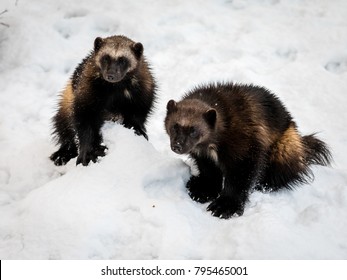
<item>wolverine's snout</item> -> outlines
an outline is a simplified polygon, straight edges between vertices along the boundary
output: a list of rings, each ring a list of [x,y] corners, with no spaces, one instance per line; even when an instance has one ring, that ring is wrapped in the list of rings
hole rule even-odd
[[[182,144],[178,142],[174,143],[171,145],[171,147],[172,151],[178,154],[182,154],[183,148]]]
[[[103,75],[105,80],[111,83],[115,83],[121,81],[123,79],[124,75],[125,74],[119,71],[108,71]]]

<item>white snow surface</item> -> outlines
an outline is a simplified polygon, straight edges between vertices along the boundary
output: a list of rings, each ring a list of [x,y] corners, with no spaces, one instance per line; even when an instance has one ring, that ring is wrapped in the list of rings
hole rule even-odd
[[[9,10],[0,17],[0,78],[0,259],[347,259],[347,252],[347,0],[279,0],[155,1],[83,0],[79,1],[43,0],[1,0],[0,11]],[[169,99],[179,100],[184,93],[196,85],[214,81],[232,81],[265,86],[277,94],[294,117],[302,134],[317,132],[319,137],[328,143],[335,159],[331,167],[314,167],[315,180],[294,190],[268,194],[253,192],[242,216],[224,220],[214,217],[206,210],[207,204],[200,204],[191,200],[184,186],[189,178],[191,162],[175,155],[170,149],[163,123],[166,112],[166,104]],[[106,123],[103,128],[104,140],[109,149],[107,155],[88,167],[75,166],[75,158],[64,167],[56,167],[48,158],[57,148],[51,138],[51,119],[55,112],[59,93],[77,65],[92,48],[95,37],[122,34],[143,43],[147,59],[158,82],[158,102],[147,126],[149,142],[118,124]]]

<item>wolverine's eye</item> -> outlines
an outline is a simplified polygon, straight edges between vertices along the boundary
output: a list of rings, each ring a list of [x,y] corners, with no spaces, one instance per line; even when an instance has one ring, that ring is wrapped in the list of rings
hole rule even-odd
[[[198,131],[195,127],[191,127],[190,130],[190,134],[189,134],[191,138],[197,138],[199,136],[199,132]]]
[[[111,58],[109,55],[105,55],[101,58],[101,62],[106,62],[104,63],[110,62]]]
[[[111,60],[111,57],[109,55],[106,55],[102,56],[101,60],[101,64],[106,65],[104,64],[108,64]]]
[[[122,56],[118,58],[117,62],[120,64],[125,66],[127,63],[127,59],[124,57]]]

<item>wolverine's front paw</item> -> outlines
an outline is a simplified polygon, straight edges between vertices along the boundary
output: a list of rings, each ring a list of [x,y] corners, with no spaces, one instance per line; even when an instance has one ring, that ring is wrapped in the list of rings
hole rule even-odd
[[[237,203],[227,196],[221,196],[216,199],[208,206],[207,210],[212,212],[212,215],[220,218],[227,219],[231,218],[234,214],[236,214],[240,216],[243,214],[244,210],[244,205],[241,203]]]
[[[186,186],[188,190],[189,196],[194,200],[201,203],[205,203],[212,200],[218,196],[218,192],[219,192],[218,188],[215,187],[217,186],[213,186],[213,183],[207,180],[203,177],[197,176],[192,176],[188,182]]]
[[[106,153],[105,152],[107,149],[107,147],[103,145],[99,145],[91,151],[80,151],[80,153],[78,157],[77,158],[76,165],[82,163],[83,166],[87,166],[91,160],[94,164],[96,162],[98,157],[101,156],[99,157],[105,156]]]
[[[123,122],[123,126],[126,128],[130,129],[134,129],[135,134],[141,136],[143,136],[148,142],[148,134],[147,136],[146,130],[144,126],[138,125],[128,121],[125,119]]]
[[[65,148],[61,148],[50,156],[50,159],[53,161],[55,165],[59,166],[64,165],[72,158],[76,157],[77,155],[77,148],[73,148],[69,149]]]
[[[102,144],[98,145],[95,149],[94,147],[94,153],[97,157],[98,156],[102,157],[106,155],[106,151],[109,149],[104,145],[100,145]]]
[[[135,129],[135,134],[141,136],[142,135],[148,142],[148,136],[146,132],[144,131],[146,130],[140,129]]]
[[[91,152],[87,153],[80,153],[78,157],[77,158],[76,165],[82,163],[83,166],[87,166],[89,163],[91,161],[95,163],[97,160],[97,158],[98,156]]]

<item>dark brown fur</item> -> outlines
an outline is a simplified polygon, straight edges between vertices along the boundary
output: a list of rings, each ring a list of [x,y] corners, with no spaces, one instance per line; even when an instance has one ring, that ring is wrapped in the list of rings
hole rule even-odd
[[[195,161],[200,172],[199,176],[192,176],[187,184],[191,197],[195,200],[202,202],[213,201],[208,208],[216,217],[229,218],[235,213],[241,215],[250,190],[255,188],[267,191],[273,191],[283,188],[291,188],[298,183],[306,182],[312,175],[309,164],[327,165],[331,161],[331,156],[327,146],[313,135],[301,136],[297,130],[296,125],[289,113],[277,97],[264,88],[249,85],[227,84],[214,84],[198,87],[186,94],[182,101],[178,102],[170,100],[167,106],[167,116],[165,120],[165,126],[170,138],[172,151],[181,154],[189,154]]]
[[[147,117],[152,109],[155,97],[155,82],[148,65],[143,55],[143,47],[141,43],[137,43],[124,36],[113,36],[103,39],[99,37],[95,39],[93,51],[78,65],[62,94],[58,110],[53,119],[54,133],[60,146],[59,150],[52,154],[51,158],[56,165],[66,164],[71,158],[78,156],[77,162],[86,165],[91,161],[95,162],[97,157],[105,155],[105,146],[101,145],[102,139],[100,129],[104,121],[117,118],[123,120],[123,125],[128,128],[133,128],[138,135],[142,135],[147,139],[145,124]]]

